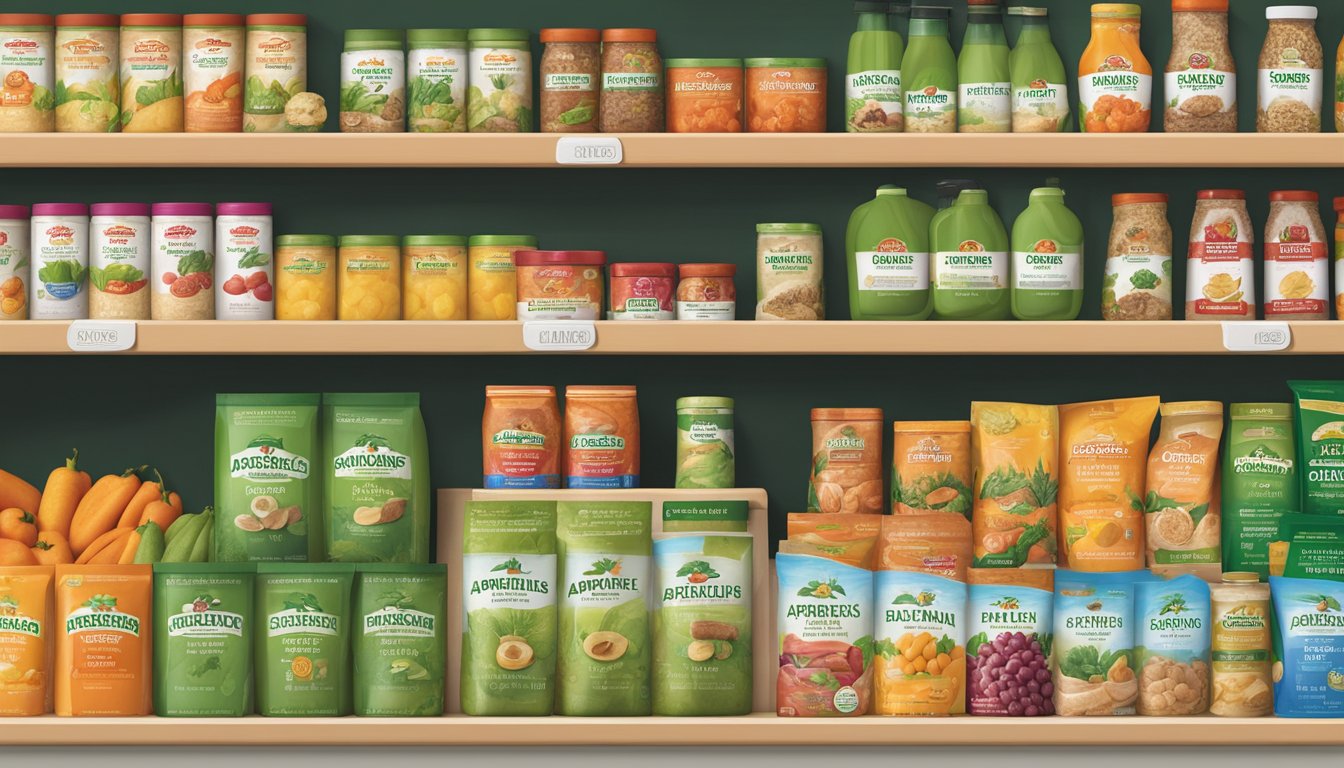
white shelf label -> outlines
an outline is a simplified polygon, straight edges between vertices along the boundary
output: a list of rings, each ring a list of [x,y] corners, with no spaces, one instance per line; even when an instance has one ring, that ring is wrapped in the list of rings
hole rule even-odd
[[[67,345],[71,351],[93,353],[126,351],[134,347],[136,339],[136,325],[135,321],[115,320],[73,320],[67,331]]]
[[[1225,321],[1221,323],[1224,347],[1231,352],[1273,352],[1287,350],[1292,342],[1291,326],[1285,322],[1259,321],[1255,322],[1247,321],[1241,322]]]
[[[564,165],[611,165],[620,164],[623,160],[623,149],[620,139],[615,137],[563,137],[558,139],[556,146],[556,163]]]
[[[523,342],[527,348],[536,351],[581,351],[590,349],[596,344],[596,328],[593,321],[575,320],[563,320],[559,321],[524,321],[523,326]]]

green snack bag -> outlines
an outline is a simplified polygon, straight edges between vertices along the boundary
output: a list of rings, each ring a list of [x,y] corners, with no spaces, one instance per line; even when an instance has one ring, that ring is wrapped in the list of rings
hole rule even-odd
[[[556,687],[557,623],[556,502],[550,501],[468,502],[464,529],[462,597],[465,617],[462,651],[460,692],[462,709],[468,715],[546,716],[552,713]]]
[[[1344,381],[1289,381],[1295,400],[1294,412],[1298,449],[1302,470],[1299,474],[1301,493],[1300,511],[1307,514],[1344,515]]]
[[[570,716],[643,716],[651,713],[649,616],[651,592],[651,502],[563,502],[557,503],[557,532],[561,593],[559,617],[559,653],[557,673],[556,714]]]
[[[658,599],[653,615],[653,714],[668,716],[744,715],[750,713],[752,702],[751,602],[753,541],[750,536],[714,536],[687,536],[661,539],[653,543]]]
[[[444,711],[444,687],[446,659],[446,566],[442,564],[369,564],[357,566],[354,593],[354,612],[359,625],[354,634],[353,674],[354,678],[354,714],[362,716],[441,716]]]
[[[257,565],[255,609],[259,630],[255,633],[255,672],[257,713],[264,716],[343,716],[351,713],[350,658],[350,599],[355,567],[351,564],[262,564]]]
[[[428,446],[417,393],[323,394],[323,442],[327,464],[324,479],[327,519],[327,559],[338,562],[402,562],[425,563],[429,561],[430,496]]]
[[[219,562],[266,561],[322,561],[320,526],[320,479],[311,472],[319,449],[318,434],[319,395],[313,394],[220,394],[216,396],[215,459],[215,496],[217,511],[213,523],[213,560]]]
[[[189,564],[159,564],[154,565],[154,713],[164,717],[241,717],[252,712],[253,613],[255,565],[239,563]]]
[[[1264,580],[1268,575],[1268,546],[1285,511],[1297,510],[1299,503],[1298,469],[1293,435],[1292,408],[1289,404],[1267,403],[1234,403],[1229,405],[1230,422],[1226,431],[1222,470],[1222,545],[1225,571],[1254,571]]]

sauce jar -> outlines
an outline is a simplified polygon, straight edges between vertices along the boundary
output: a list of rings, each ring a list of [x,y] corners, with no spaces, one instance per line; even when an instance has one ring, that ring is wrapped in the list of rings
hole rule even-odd
[[[274,318],[273,293],[273,228],[272,207],[271,203],[220,203],[216,206],[215,303],[216,320],[270,320]]]
[[[663,63],[656,44],[656,31],[651,29],[607,29],[602,31],[602,91],[600,101],[599,129],[603,132],[662,132],[664,127]]]
[[[29,274],[30,224],[31,213],[27,205],[0,205],[0,320],[27,320],[27,287]]]
[[[1344,197],[1336,197],[1333,202],[1333,207],[1338,217],[1335,232],[1335,293],[1336,319],[1344,320]],[[1344,50],[1344,42],[1341,42],[1342,48]],[[1341,73],[1340,77],[1344,77],[1344,73]]]
[[[540,64],[541,87],[540,102],[540,131],[550,133],[584,133],[597,131],[599,85],[601,81],[601,59],[600,32],[595,29],[577,29],[558,28],[541,30],[540,39],[544,46]]]
[[[599,251],[556,251],[522,250],[513,254],[517,273],[517,318],[523,320],[545,320],[568,319],[596,320],[601,317],[603,297],[603,273],[606,262],[605,252]]]
[[[337,275],[338,295],[338,319],[373,321],[396,320],[401,318],[400,283],[400,258],[399,237],[390,235],[349,235],[340,237],[339,270]]]
[[[609,320],[674,320],[674,298],[676,265],[668,263],[625,263],[610,265],[610,305]]]
[[[743,86],[742,60],[731,58],[684,58],[666,60],[667,95],[667,132],[676,133],[742,132]]]
[[[297,234],[277,236],[276,241],[276,304],[275,311],[277,320],[336,320],[336,238],[329,235],[313,235]]]
[[[178,203],[164,202],[151,205],[151,320],[207,320],[215,318],[215,293],[213,289],[215,272],[214,205],[207,203]]]
[[[1275,191],[1270,193],[1270,211],[1265,229],[1264,266],[1265,320],[1329,320],[1329,272],[1327,235],[1318,209],[1319,195],[1311,191]]]
[[[717,263],[713,264],[679,264],[680,281],[677,289],[675,307],[677,320],[732,321],[736,316],[736,294],[734,281],[736,266],[732,264]]]
[[[467,237],[454,235],[409,235],[402,239],[402,320],[467,320]]]
[[[745,80],[747,128],[748,132],[824,132],[826,128],[826,61],[822,58],[752,58],[746,60]]]
[[[1187,265],[1185,320],[1255,320],[1257,312],[1253,247],[1254,233],[1245,200],[1245,192],[1240,190],[1216,189],[1198,191],[1190,236]]]
[[[468,240],[468,320],[516,320],[517,287],[513,255],[516,251],[537,248],[537,238],[526,235],[473,235]]]

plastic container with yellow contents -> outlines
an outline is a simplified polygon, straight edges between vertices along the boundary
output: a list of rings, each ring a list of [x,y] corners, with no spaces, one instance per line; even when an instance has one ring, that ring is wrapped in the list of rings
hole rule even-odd
[[[283,235],[276,238],[275,269],[275,285],[276,289],[275,316],[277,320],[336,320],[336,238],[329,235]]]
[[[408,235],[402,239],[402,318],[406,320],[467,320],[467,237],[452,235]]]
[[[338,320],[397,320],[401,318],[400,250],[398,237],[389,235],[348,235],[340,237],[339,269],[337,277],[339,301]]]
[[[516,251],[537,248],[537,238],[527,235],[476,235],[469,238],[468,305],[469,320],[516,320],[517,284],[513,255]]]

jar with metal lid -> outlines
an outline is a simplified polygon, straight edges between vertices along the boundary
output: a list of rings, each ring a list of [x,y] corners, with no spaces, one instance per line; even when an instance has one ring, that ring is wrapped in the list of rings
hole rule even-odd
[[[1138,193],[1113,195],[1113,222],[1109,240],[1102,294],[1102,316],[1104,320],[1172,320],[1172,232],[1167,217],[1168,196],[1164,194]]]
[[[27,319],[27,286],[29,281],[30,209],[23,205],[0,204],[0,321]]]
[[[679,281],[676,297],[676,319],[695,321],[730,321],[736,319],[735,264],[679,264]]]
[[[1270,192],[1270,211],[1265,230],[1264,268],[1265,316],[1266,320],[1329,320],[1329,269],[1327,235],[1319,210],[1319,195],[1311,191],[1292,190]]]
[[[1314,26],[1320,12],[1315,6],[1301,5],[1266,7],[1268,27],[1258,64],[1258,92],[1257,131],[1264,133],[1316,133],[1321,131],[1324,82],[1324,50]]]
[[[339,269],[337,274],[338,308],[338,320],[373,321],[399,320],[401,316],[400,253],[400,238],[392,235],[347,235],[340,238]]]
[[[467,320],[467,237],[457,235],[407,235],[402,240],[402,318],[406,320]]]
[[[669,263],[623,263],[610,265],[610,302],[609,320],[670,320],[674,318],[674,308],[673,303],[675,278],[677,271],[676,265]]]
[[[678,398],[676,402],[677,434],[675,488],[721,489],[735,488],[734,399],[725,397],[695,396]]]
[[[664,111],[663,64],[656,44],[657,34],[653,29],[607,29],[602,31],[602,93],[600,101],[599,129],[603,132],[660,132],[664,130]]]
[[[1245,192],[1240,190],[1215,189],[1199,191],[1192,223],[1187,261],[1185,320],[1255,320],[1257,313],[1254,262],[1254,232],[1245,201]]]
[[[540,39],[544,46],[540,64],[541,89],[540,102],[540,131],[550,133],[585,133],[597,131],[599,94],[602,72],[602,60],[599,30],[593,29],[568,28],[541,29]]]
[[[276,239],[276,295],[275,318],[279,320],[336,320],[336,238],[330,235],[316,234],[279,235]]]
[[[681,58],[666,60],[667,100],[667,131],[674,133],[742,132],[743,127],[743,61],[735,58]]]
[[[1165,85],[1166,101],[1164,127],[1165,132],[1236,132],[1238,127],[1237,112],[1237,71],[1229,41],[1228,0],[1173,0],[1173,40],[1170,58],[1165,69]]]
[[[407,73],[408,125],[410,131],[426,133],[467,132],[467,29],[408,29],[407,34]]]
[[[567,319],[600,320],[603,300],[603,273],[606,262],[605,252],[580,250],[560,251],[520,250],[513,254],[517,273],[517,318],[523,320],[544,320]]]

